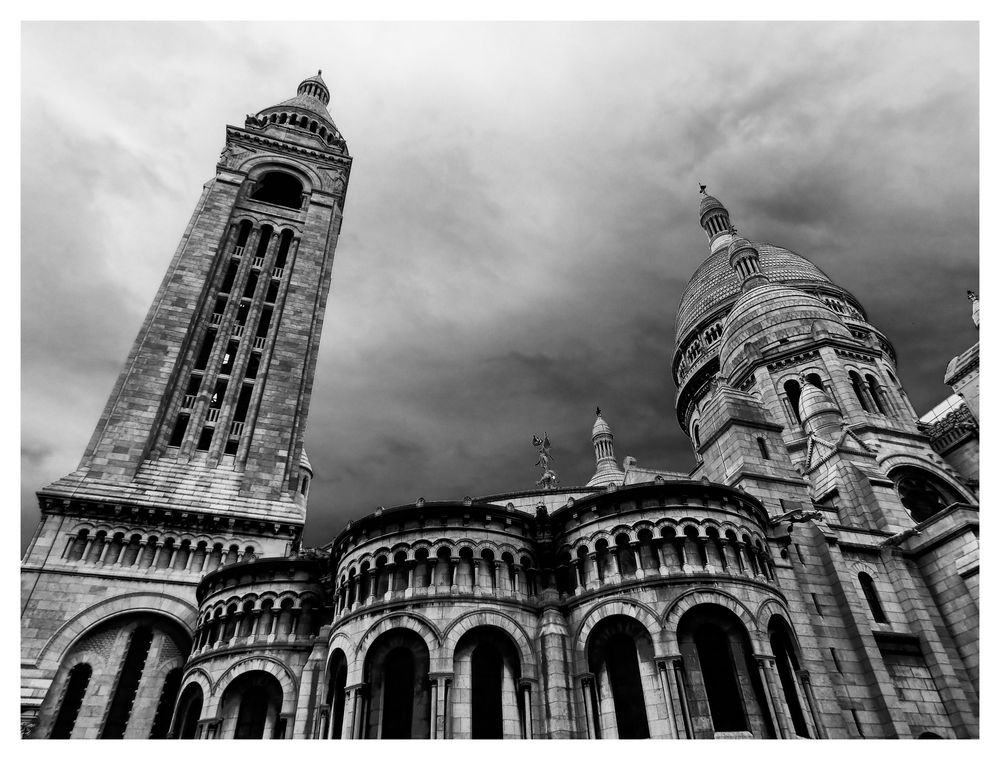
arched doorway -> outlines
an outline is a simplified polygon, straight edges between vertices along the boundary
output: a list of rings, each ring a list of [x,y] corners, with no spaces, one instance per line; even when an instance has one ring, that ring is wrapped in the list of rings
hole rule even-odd
[[[365,679],[370,688],[367,715],[364,725],[364,737],[394,739],[429,738],[431,706],[428,684],[429,653],[426,645],[419,635],[408,629],[394,629],[379,636],[368,650],[365,663]]]
[[[173,710],[180,673],[191,647],[191,633],[171,619],[156,614],[138,613],[114,617],[95,626],[79,638],[69,649],[61,662],[41,709],[35,736],[54,738],[78,738],[141,739],[164,736]],[[134,709],[136,704],[148,705],[142,709]]]
[[[249,671],[234,678],[224,691],[221,702],[221,712],[222,724],[218,738],[253,739],[285,739],[285,722],[280,713],[284,694],[280,683],[274,675],[264,671]]]
[[[598,738],[642,739],[651,737],[648,712],[656,702],[655,690],[647,690],[645,684],[655,684],[657,680],[653,658],[652,640],[647,630],[635,619],[620,614],[606,618],[596,625],[588,638],[587,645],[588,666],[595,677],[593,700],[595,707],[595,728]]]
[[[454,686],[449,710],[450,736],[457,739],[516,739],[524,737],[527,725],[524,712],[526,706],[520,697],[518,687],[521,676],[521,664],[518,649],[507,633],[494,626],[479,626],[466,632],[456,644],[454,659]]]
[[[677,634],[681,651],[689,711],[695,738],[710,738],[746,734],[762,738],[774,738],[775,732],[759,673],[753,658],[749,635],[738,617],[728,609],[716,604],[700,604],[688,610],[680,620]]]

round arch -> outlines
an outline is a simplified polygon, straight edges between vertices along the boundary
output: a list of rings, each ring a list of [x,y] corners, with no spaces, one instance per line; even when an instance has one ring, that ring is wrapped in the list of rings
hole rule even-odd
[[[520,655],[522,675],[527,678],[537,678],[536,656],[530,638],[522,626],[511,616],[498,610],[486,609],[466,613],[455,620],[445,629],[440,651],[440,661],[449,663],[453,662],[457,645],[464,635],[475,628],[488,627],[497,629],[508,637]]]
[[[593,628],[605,618],[615,615],[620,615],[634,619],[645,628],[653,643],[654,653],[657,657],[664,655],[662,640],[662,627],[654,610],[646,605],[630,599],[614,598],[600,602],[592,607],[580,622],[574,634],[574,643],[578,666],[586,667],[586,643]]]
[[[55,632],[43,646],[35,662],[40,670],[55,669],[72,646],[94,627],[116,617],[136,613],[147,613],[166,617],[185,629],[189,636],[193,636],[198,613],[197,608],[186,601],[170,595],[152,592],[138,592],[116,596],[102,601],[73,616]]]
[[[677,630],[681,619],[691,608],[704,604],[712,604],[723,607],[736,615],[742,623],[748,634],[755,654],[760,652],[760,631],[756,617],[744,603],[728,593],[713,589],[697,588],[683,593],[666,608],[662,617],[662,627],[666,634],[672,650],[670,654],[675,655],[679,654],[677,639]]]
[[[262,655],[254,655],[236,663],[226,670],[217,680],[211,694],[207,696],[203,711],[205,715],[213,715],[217,718],[221,718],[222,698],[228,686],[235,678],[252,671],[260,671],[268,673],[276,678],[282,689],[282,703],[280,709],[281,713],[293,713],[298,692],[298,681],[287,665],[273,657]]]

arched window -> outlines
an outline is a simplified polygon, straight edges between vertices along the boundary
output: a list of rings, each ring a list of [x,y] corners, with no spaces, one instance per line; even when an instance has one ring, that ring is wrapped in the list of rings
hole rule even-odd
[[[635,575],[637,566],[633,550],[629,538],[626,534],[621,533],[617,535],[615,539],[618,562],[620,573],[623,577]]]
[[[250,199],[293,209],[300,209],[302,204],[303,185],[296,177],[285,172],[277,171],[271,171],[263,175],[258,182],[256,187],[251,195]]]
[[[854,371],[849,371],[849,377],[854,393],[860,405],[865,412],[871,412],[869,404],[865,396],[862,381],[858,373]]]
[[[92,674],[92,667],[88,664],[80,663],[70,670],[67,686],[52,730],[49,738],[58,739],[66,739],[70,738]]]
[[[699,423],[694,423],[692,430],[692,437],[696,448],[700,446],[700,434]]]
[[[871,397],[875,404],[880,414],[886,415],[887,413],[883,399],[883,391],[875,378],[871,374],[866,374],[865,378]]]
[[[343,733],[343,726],[346,698],[347,665],[345,655],[338,650],[335,654],[331,668],[332,676],[327,700],[327,704],[331,706],[330,713],[330,739],[341,740]]]
[[[799,402],[801,391],[799,384],[794,380],[786,380],[783,385],[789,404],[792,416],[796,423],[801,424],[801,419],[799,409]]]
[[[185,689],[180,700],[178,710],[178,723],[176,736],[181,739],[195,739],[197,734],[198,722],[200,718],[203,701],[203,696],[201,688],[197,683],[191,683]]]
[[[116,688],[112,697],[106,720],[101,735],[101,739],[118,739],[123,738],[131,715],[132,707],[152,641],[153,635],[152,629],[144,625],[136,628],[132,633],[123,661]]]
[[[163,684],[149,737],[153,739],[163,739],[167,737],[174,704],[176,700],[182,674],[182,668],[175,668],[168,672]]]
[[[888,621],[880,601],[871,576],[866,573],[860,573],[858,577],[866,600],[874,620],[878,623],[887,623]]]
[[[799,666],[790,634],[786,622],[775,615],[769,625],[769,640],[780,682],[791,717],[794,729],[798,736],[805,737],[810,736],[800,700],[796,679]]]
[[[807,382],[817,388],[821,390],[825,390],[821,377],[816,373],[809,373],[806,377]]]
[[[895,484],[897,492],[903,505],[908,511],[915,522],[922,522],[950,505],[964,500],[958,493],[939,478],[917,467],[904,466],[892,470],[889,474]]]

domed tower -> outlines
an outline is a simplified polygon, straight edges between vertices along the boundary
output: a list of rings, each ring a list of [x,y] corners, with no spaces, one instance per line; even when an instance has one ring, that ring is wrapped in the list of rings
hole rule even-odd
[[[586,487],[604,486],[610,483],[621,484],[625,473],[618,465],[614,451],[614,437],[610,426],[603,417],[600,409],[598,406],[592,433],[592,438],[596,461],[596,470]]]
[[[918,428],[916,417],[896,376],[896,354],[889,340],[867,318],[859,301],[810,262],[786,248],[751,241],[738,234],[724,205],[703,190],[698,217],[710,241],[710,255],[698,268],[683,294],[677,316],[677,342],[673,364],[678,419],[692,440],[705,474],[732,485],[750,478],[749,471],[772,468],[783,458],[800,470],[809,466],[811,434],[829,438],[837,425],[850,432],[852,456],[861,456],[894,481],[918,465],[932,481],[943,481],[957,493],[958,475],[934,451]],[[757,438],[759,446],[745,445],[740,456],[770,460],[766,466],[736,467],[731,455],[722,461],[718,437],[724,428],[740,421],[742,435]],[[822,499],[830,483],[812,489]],[[893,525],[906,520],[895,515],[889,520]],[[963,491],[963,498],[972,499],[971,491]]]

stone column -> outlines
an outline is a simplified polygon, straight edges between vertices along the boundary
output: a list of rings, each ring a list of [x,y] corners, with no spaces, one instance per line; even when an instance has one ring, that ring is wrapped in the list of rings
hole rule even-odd
[[[438,739],[437,723],[438,707],[438,682],[437,678],[430,678],[431,721],[430,722],[430,739]]]
[[[670,660],[666,658],[659,658],[655,663],[658,675],[661,692],[666,707],[668,734],[664,737],[655,737],[671,739],[678,738],[672,695],[669,683],[668,667],[670,666]]]
[[[814,732],[814,738],[823,739],[827,738],[826,733],[821,723],[819,714],[816,708],[815,698],[813,693],[810,674],[805,670],[798,670],[796,674],[800,688],[801,693],[805,695],[805,701],[809,718],[809,723]]]
[[[499,560],[494,560],[493,565],[493,592],[499,593],[502,588],[502,580],[501,569],[504,563]]]
[[[349,702],[352,706],[352,712],[349,723],[346,714],[344,723],[351,726],[351,739],[364,739],[365,688],[365,684],[360,684],[355,686],[345,689],[346,694],[350,695],[353,690],[353,699],[345,698],[345,703]]]
[[[583,570],[583,565],[580,559],[571,560],[571,565],[576,576],[578,585],[582,591],[586,591],[587,587],[585,577]]]
[[[593,675],[588,673],[583,675],[579,680],[584,708],[584,712],[587,734],[587,739],[597,739],[595,717],[592,713],[593,698],[592,700]]]
[[[457,591],[457,577],[460,558],[454,557],[450,559],[449,567],[450,589],[453,592]]]
[[[154,554],[151,561],[150,566],[151,569],[156,569],[159,557],[163,548],[163,542],[158,542],[154,551]]]
[[[438,560],[436,557],[430,557],[427,559],[428,571],[428,580],[427,593],[436,593],[437,585],[436,571]]]
[[[670,563],[668,558],[665,554],[668,549],[667,540],[661,539],[654,542],[655,555],[659,563],[659,572],[661,576],[668,575]]]
[[[130,541],[126,541],[123,537],[123,542],[121,547],[118,552],[115,560],[113,564],[115,566],[121,566],[122,561],[126,550],[129,545],[130,545]]]
[[[690,709],[687,697],[683,668],[683,661],[681,656],[675,656],[670,658],[670,664],[669,673],[673,685],[679,698],[679,702],[681,707],[684,730],[687,739],[694,739],[693,725],[690,714]]]
[[[404,595],[408,596],[412,595],[415,582],[415,576],[416,560],[407,560],[405,564],[407,575],[407,585],[404,591]]]
[[[533,729],[531,699],[531,686],[530,682],[522,680],[519,685],[523,693],[524,715],[523,735],[525,739],[530,739],[534,738]]]
[[[640,579],[644,578],[646,572],[643,566],[643,561],[642,542],[638,541],[630,542],[629,547],[630,551],[632,551],[635,567],[635,578]]]

